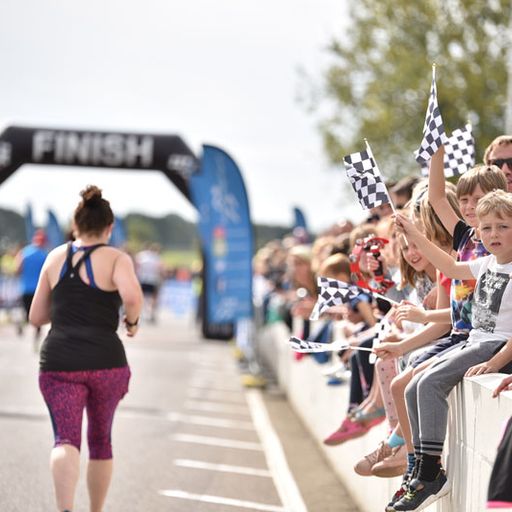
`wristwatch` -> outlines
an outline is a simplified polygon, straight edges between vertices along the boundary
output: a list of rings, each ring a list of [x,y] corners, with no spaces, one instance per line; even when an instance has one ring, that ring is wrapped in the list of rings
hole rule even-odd
[[[134,322],[129,322],[125,316],[124,322],[127,327],[134,327],[138,325],[139,319],[138,317]]]

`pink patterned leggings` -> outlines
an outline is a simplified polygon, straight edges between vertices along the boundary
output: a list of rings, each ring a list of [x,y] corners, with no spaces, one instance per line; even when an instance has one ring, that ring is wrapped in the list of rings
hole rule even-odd
[[[83,410],[87,410],[88,425],[87,434],[89,450],[89,459],[112,459],[111,431],[114,413],[119,402],[127,392],[131,373],[129,366],[119,368],[82,371],[51,371],[41,372],[39,378],[39,386],[50,413],[55,439],[55,446],[69,444],[80,450]]]

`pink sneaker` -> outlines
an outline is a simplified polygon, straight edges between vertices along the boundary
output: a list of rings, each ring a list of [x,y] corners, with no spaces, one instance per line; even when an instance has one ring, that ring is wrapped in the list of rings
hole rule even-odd
[[[364,424],[360,422],[355,422],[348,418],[346,418],[338,429],[324,440],[323,442],[325,445],[332,446],[338,445],[350,439],[353,439],[361,436],[368,432],[369,428]]]
[[[371,469],[371,474],[378,477],[387,478],[403,475],[407,468],[407,449],[405,445],[401,445],[392,449],[392,453],[382,460],[378,461]]]
[[[372,468],[377,464],[389,457],[392,453],[392,448],[383,440],[374,451],[365,456],[356,463],[354,467],[354,471],[358,474],[362,476],[372,476]]]
[[[381,416],[368,421],[357,421],[359,422],[363,425],[369,430],[375,426],[376,426],[385,421],[386,417],[387,416]]]

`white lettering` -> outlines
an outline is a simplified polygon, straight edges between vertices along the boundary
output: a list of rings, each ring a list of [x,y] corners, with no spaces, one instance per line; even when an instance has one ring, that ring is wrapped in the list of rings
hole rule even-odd
[[[123,136],[116,134],[107,134],[104,139],[104,153],[103,157],[106,165],[115,166],[120,166],[123,162]]]
[[[211,202],[213,209],[233,223],[237,223],[240,222],[239,203],[236,197],[232,194],[226,192],[221,185],[213,185],[210,190],[211,196]]]
[[[3,168],[8,166],[11,162],[11,158],[12,148],[10,143],[8,142],[0,142],[0,168]]]
[[[34,134],[33,141],[33,153],[32,157],[35,162],[43,160],[45,153],[49,153],[52,152],[54,145],[54,131],[38,131]]]
[[[61,136],[59,137],[57,133],[57,135],[54,144],[55,148],[54,149],[54,160],[57,162],[61,162],[65,160],[66,144],[66,138]]]
[[[104,163],[102,152],[103,152],[103,141],[104,137],[100,134],[95,134],[92,136],[91,155],[91,160],[94,165],[99,165]]]
[[[69,132],[71,133],[61,132],[57,134],[57,138],[64,138],[63,142],[65,150],[64,153],[64,161],[60,162],[56,159],[57,163],[73,163],[77,162],[84,165],[92,163],[90,156],[91,140],[90,134],[86,133],[81,136],[77,133]]]
[[[173,154],[169,156],[167,163],[167,168],[170,170],[174,170],[179,172],[183,176],[187,178],[191,176],[195,170],[196,163],[193,157],[188,155]]]
[[[153,152],[154,144],[152,136],[144,136],[115,134],[85,133],[42,130],[34,132],[33,141],[33,162],[39,162],[51,158],[55,164],[101,165],[116,167],[150,167],[153,163]]]
[[[127,165],[133,166],[136,164],[137,158],[140,158],[140,165],[143,167],[147,167],[151,164],[153,157],[153,137],[144,136],[139,142],[139,137],[132,135],[126,138],[126,161]]]

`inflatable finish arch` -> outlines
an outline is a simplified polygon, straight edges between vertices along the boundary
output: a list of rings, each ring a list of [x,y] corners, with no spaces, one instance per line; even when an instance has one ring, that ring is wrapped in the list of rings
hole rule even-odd
[[[187,178],[197,170],[199,162],[180,136],[115,132],[10,126],[0,134],[0,184],[10,177],[18,168],[25,164],[37,164],[94,167],[129,170],[160,170],[168,177],[186,198],[190,200]]]

